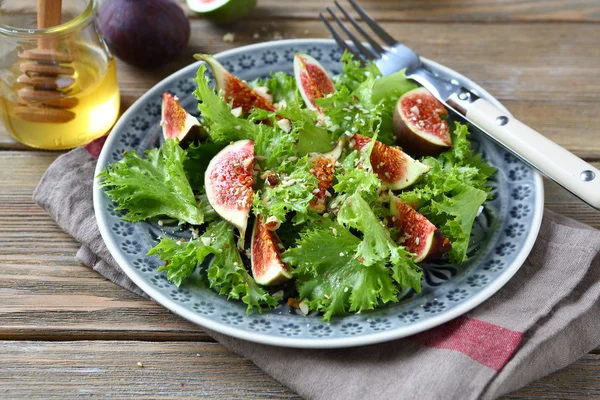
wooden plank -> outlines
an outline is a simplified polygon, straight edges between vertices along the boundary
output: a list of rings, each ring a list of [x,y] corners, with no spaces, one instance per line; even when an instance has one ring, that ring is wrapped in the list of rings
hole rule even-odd
[[[411,21],[446,22],[454,22],[458,21],[467,22],[475,21],[488,23],[493,22],[504,22],[547,21],[558,22],[569,21],[594,22],[600,20],[600,2],[580,0],[566,2],[558,0],[549,1],[539,0],[506,0],[502,1],[490,0],[473,1],[469,0],[442,1],[396,0],[361,0],[357,2],[379,21],[394,21],[407,22]],[[257,9],[248,17],[258,19],[269,20],[275,18],[301,18],[312,19],[316,17],[319,11],[324,11],[325,6],[330,5],[320,0],[285,1],[277,0],[261,0]],[[344,6],[350,8],[347,2],[340,2]]]
[[[42,174],[58,154],[49,152],[0,152],[0,180],[2,187],[0,194],[0,217],[4,223],[0,225],[0,339],[73,340],[89,339],[150,340],[210,340],[199,327],[185,321],[152,302],[141,299],[109,282],[90,269],[77,263],[74,256],[78,248],[77,243],[59,228],[31,199],[31,195]],[[552,183],[546,182],[546,203],[549,208],[600,229],[600,214],[584,204]]]
[[[600,25],[554,24],[501,24],[497,25],[412,23],[388,24],[384,27],[426,56],[465,73],[503,101],[517,116],[564,146],[585,157],[593,157],[596,152],[600,153],[600,145],[596,139],[596,124],[592,123],[600,113],[600,82],[597,78],[597,66],[600,62],[600,46],[595,38],[600,37]],[[178,69],[190,63],[195,52],[217,52],[230,48],[272,38],[275,32],[280,32],[285,38],[304,37],[306,29],[312,37],[328,37],[320,22],[277,21],[258,39],[252,39],[254,32],[262,32],[260,22],[249,20],[234,27],[223,28],[214,26],[202,20],[192,20],[193,33],[188,47],[176,61],[158,70],[144,71],[118,62],[118,74],[122,96],[123,111],[158,81]],[[23,149],[1,128],[0,133],[0,149]],[[232,44],[222,42],[222,35],[230,29],[236,32],[236,41]]]
[[[298,399],[296,395],[269,377],[250,362],[230,352],[218,344],[198,342],[169,342],[157,343],[121,341],[117,342],[10,342],[0,342],[0,395],[4,398],[46,399],[51,398],[102,397],[109,396],[120,399],[139,398],[146,396],[154,398],[195,398],[199,397],[218,398],[253,398]],[[143,367],[137,366],[138,361],[142,363]]]
[[[249,361],[233,354],[219,344],[196,342],[165,342],[159,343],[124,341],[38,342],[15,341],[2,341],[0,345],[0,355],[3,361],[0,365],[0,396],[7,398],[62,398],[111,396],[124,399],[148,396],[155,398],[207,397],[212,398],[258,398],[297,399],[297,395],[268,376]],[[501,399],[550,398],[587,399],[600,396],[600,356],[589,354],[564,369],[511,394]]]

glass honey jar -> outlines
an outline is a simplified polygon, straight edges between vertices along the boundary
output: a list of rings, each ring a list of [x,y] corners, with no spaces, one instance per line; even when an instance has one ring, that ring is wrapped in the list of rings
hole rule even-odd
[[[119,115],[120,99],[114,60],[97,27],[96,20],[97,0],[66,0],[58,1],[59,7],[56,26],[40,27],[40,0],[1,0],[0,5],[0,114],[6,130],[19,142],[35,148],[56,150],[76,147],[87,143],[105,134],[113,125]]]

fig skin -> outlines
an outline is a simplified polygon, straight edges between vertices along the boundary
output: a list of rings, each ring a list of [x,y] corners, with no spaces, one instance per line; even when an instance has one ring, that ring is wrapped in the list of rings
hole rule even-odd
[[[322,113],[319,107],[316,105],[314,100],[335,92],[335,87],[329,75],[322,65],[314,58],[306,54],[295,53],[293,64],[295,81],[307,108]]]
[[[449,130],[446,124],[447,137],[439,140],[443,143],[434,143],[419,133],[418,128],[404,118],[402,114],[401,105],[403,100],[412,95],[427,95],[433,97],[425,88],[418,88],[410,91],[401,96],[394,109],[393,122],[393,128],[397,142],[401,145],[403,149],[418,156],[435,156],[448,149],[452,146]],[[447,114],[447,110],[443,106],[438,100],[434,98],[435,101],[439,103],[439,107],[443,110],[439,115]]]
[[[166,64],[175,59],[187,44],[190,36],[190,27],[189,22],[182,9],[178,4],[171,0],[106,0],[99,11],[98,18],[100,29],[108,46],[115,55],[125,62],[134,66],[145,69],[156,68]]]
[[[432,261],[440,258],[451,249],[451,243],[438,229],[434,224],[408,204],[395,196],[390,191],[390,208],[391,218],[387,219],[389,224],[400,229],[399,243],[407,248],[410,252],[415,253],[414,261],[417,263],[425,261]]]
[[[257,5],[257,0],[230,0],[228,3],[214,10],[199,14],[218,24],[227,24],[236,21],[250,13]],[[194,10],[193,4],[195,0],[188,0],[187,2],[190,9]]]
[[[250,112],[251,108],[258,108],[270,111],[275,111],[275,106],[262,95],[256,92],[244,81],[235,76],[225,69],[223,65],[218,62],[212,55],[204,54],[194,54],[194,59],[206,62],[212,71],[215,81],[217,90],[222,92],[225,100],[232,105],[232,109],[241,108],[244,115]]]
[[[289,265],[285,263],[281,260],[281,254],[282,246],[277,234],[273,231],[269,230],[267,225],[262,221],[262,217],[258,215],[255,220],[252,236],[251,247],[251,266],[252,274],[256,282],[260,285],[267,286],[280,284],[285,282],[292,278],[292,274]]]
[[[400,149],[396,146],[388,146],[376,140],[370,158],[373,170],[378,176],[384,185],[391,190],[399,190],[404,189],[414,184],[425,174],[429,171],[429,167],[414,159]],[[356,133],[353,137],[356,147],[359,151],[371,143],[371,139]]]
[[[208,201],[215,211],[224,219],[237,228],[240,234],[239,248],[243,251],[243,243],[252,202],[253,191],[252,186],[254,182],[253,178],[254,152],[254,142],[250,140],[242,140],[232,143],[224,148],[215,156],[211,160],[205,173],[205,188]]]
[[[164,92],[161,107],[161,123],[164,140],[175,138],[179,140],[181,146],[184,148],[195,141],[201,140],[206,136],[206,132],[202,129],[201,125],[197,119],[186,111],[179,103],[178,99],[168,92]]]

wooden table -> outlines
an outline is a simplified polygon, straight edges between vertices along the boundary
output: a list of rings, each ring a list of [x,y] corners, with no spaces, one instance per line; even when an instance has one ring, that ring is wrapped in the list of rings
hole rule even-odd
[[[225,398],[294,398],[298,397],[254,366],[206,336],[201,329],[149,301],[144,300],[107,281],[73,259],[79,245],[65,233],[31,200],[32,193],[44,171],[61,153],[32,150],[17,143],[2,130],[0,142],[0,398],[24,398],[111,396],[115,398],[202,396]],[[469,76],[499,98],[518,118],[590,162],[600,165],[600,1],[596,0],[477,0],[429,1],[412,0],[360,0],[393,35],[422,54]],[[217,52],[234,47],[277,38],[328,37],[316,14],[326,2],[319,0],[260,0],[260,7],[245,20],[233,26],[219,27],[191,15],[192,36],[188,47],[177,61],[157,71],[146,72],[118,63],[123,111],[160,79],[191,62],[193,52]],[[581,398],[600,397],[600,348],[564,369],[506,397]],[[600,215],[553,184],[545,182],[547,207],[600,229]],[[235,32],[235,42],[224,43],[223,34]]]

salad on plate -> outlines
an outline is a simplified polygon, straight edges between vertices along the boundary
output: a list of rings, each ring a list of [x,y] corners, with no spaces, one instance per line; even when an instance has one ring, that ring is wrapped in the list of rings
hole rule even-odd
[[[131,222],[150,221],[161,226],[173,223],[190,232],[189,238],[177,238],[164,231],[147,256],[159,256],[165,262],[159,269],[177,286],[197,274],[216,292],[246,304],[248,312],[272,308],[285,301],[305,314],[318,311],[326,321],[335,315],[360,312],[398,301],[403,293],[421,288],[422,262],[449,262],[458,265],[466,260],[472,226],[490,192],[485,182],[496,172],[470,147],[468,126],[449,121],[447,109],[428,92],[407,79],[402,71],[383,78],[374,64],[362,65],[347,53],[342,56],[343,73],[333,78],[315,59],[306,54],[294,55],[294,76],[281,72],[250,82],[239,80],[210,55],[196,55],[203,62],[196,77],[199,120],[185,111],[171,93],[163,93],[162,116],[163,144],[141,155],[131,150],[99,175],[100,185],[124,213],[123,219]],[[214,79],[207,75],[209,67]]]

